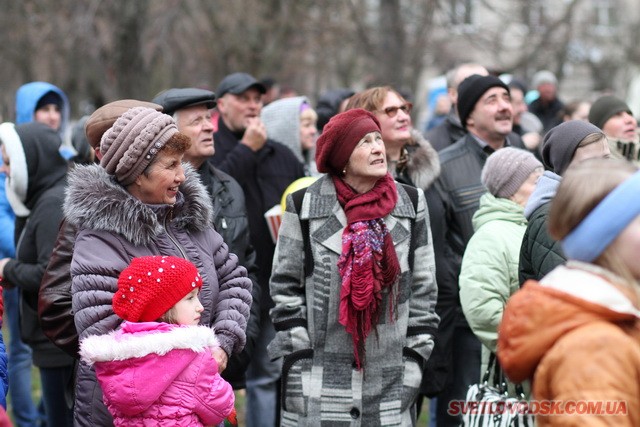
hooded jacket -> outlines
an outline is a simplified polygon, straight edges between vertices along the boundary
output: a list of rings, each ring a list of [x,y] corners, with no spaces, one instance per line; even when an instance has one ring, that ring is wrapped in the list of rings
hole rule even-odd
[[[535,189],[525,207],[524,213],[529,222],[522,240],[519,261],[519,284],[523,284],[528,280],[539,280],[558,266],[565,263],[566,261],[560,242],[554,240],[549,234],[547,227],[548,218],[551,201],[555,195],[562,178],[558,175],[551,171],[545,171],[538,181]]]
[[[502,318],[504,306],[511,295],[519,289],[518,272],[518,259],[521,242],[527,223],[521,206],[508,199],[495,197],[489,193],[485,193],[480,200],[480,206],[473,217],[474,234],[468,244],[463,258],[459,280],[461,305],[466,318],[474,333],[489,350],[495,352],[498,336],[498,326]]]
[[[515,381],[533,379],[533,395],[536,400],[604,402],[611,401],[625,401],[626,415],[610,415],[598,417],[592,414],[577,413],[570,415],[536,416],[537,425],[542,427],[552,425],[575,426],[640,426],[640,316],[636,292],[623,284],[622,279],[597,266],[571,261],[564,266],[559,266],[539,282],[530,281],[507,302],[499,332],[498,355],[502,367],[509,378]]]
[[[57,131],[63,141],[66,134],[67,126],[69,122],[70,109],[68,99],[64,92],[54,85],[46,82],[38,81],[22,85],[16,92],[16,124],[21,124],[33,122],[38,101],[49,92],[53,92],[60,96],[62,102],[61,111],[61,120],[60,127]],[[60,149],[61,154],[65,159],[69,159],[75,155],[75,149],[67,144],[61,144]]]
[[[72,365],[73,360],[51,343],[44,335],[37,316],[38,300],[38,292],[45,268],[51,255],[62,216],[62,207],[66,182],[67,163],[58,153],[60,139],[57,133],[46,125],[34,122],[16,126],[11,123],[3,123],[0,127],[0,137],[11,160],[10,176],[6,183],[7,197],[14,211],[19,216],[15,234],[19,237],[16,250],[16,258],[8,262],[4,269],[4,280],[19,288],[20,298],[20,325],[21,339],[32,347],[34,364],[39,367],[52,368]]]
[[[304,167],[307,175],[319,175],[315,163],[315,150],[311,151],[303,151],[301,145],[300,131],[301,125],[300,119],[301,113],[301,106],[305,103],[310,106],[309,100],[303,96],[280,99],[269,104],[262,109],[261,114],[261,118],[266,128],[268,137],[286,146],[291,150],[298,160]]]
[[[117,276],[129,263],[132,258],[147,255],[172,255],[186,258],[195,264],[203,278],[203,286],[199,296],[204,308],[200,323],[214,328],[220,345],[229,355],[241,351],[245,343],[245,330],[251,302],[251,282],[246,276],[246,270],[238,265],[236,255],[230,254],[220,235],[211,228],[211,202],[193,167],[184,165],[186,179],[181,186],[175,205],[147,205],[132,196],[98,165],[76,167],[69,175],[69,185],[64,210],[68,223],[78,228],[71,267],[74,320],[80,340],[89,335],[103,334],[114,330],[121,321],[113,312],[110,301],[117,289]],[[109,416],[102,402],[100,389],[90,368],[84,364],[79,365],[76,389],[76,425],[110,425]]]
[[[118,330],[105,335],[88,337],[82,340],[80,354],[83,362],[89,366],[94,364],[98,380],[104,393],[104,399],[116,426],[146,425],[161,426],[206,426],[219,424],[233,410],[234,396],[231,387],[218,373],[218,367],[210,350],[217,348],[217,340],[212,329],[202,326],[182,326],[157,322],[133,323],[125,321]]]
[[[66,128],[69,118],[69,102],[67,97],[63,91],[54,85],[46,82],[38,81],[22,85],[16,92],[16,124],[28,123],[34,121],[34,116],[38,102],[43,96],[49,92],[53,92],[60,96],[62,100],[61,117],[62,115],[61,126],[59,130],[62,136]]]

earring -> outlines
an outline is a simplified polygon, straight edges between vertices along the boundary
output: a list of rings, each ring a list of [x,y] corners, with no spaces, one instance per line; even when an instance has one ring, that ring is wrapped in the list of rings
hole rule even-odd
[[[346,175],[346,168],[342,170],[342,174],[343,176]]]

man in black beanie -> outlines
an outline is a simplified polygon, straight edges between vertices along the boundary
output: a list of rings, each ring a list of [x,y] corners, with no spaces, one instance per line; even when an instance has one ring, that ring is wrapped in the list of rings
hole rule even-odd
[[[480,377],[481,345],[471,330],[463,314],[458,297],[458,276],[464,250],[473,233],[472,217],[479,206],[479,199],[486,191],[481,182],[481,172],[487,158],[494,151],[506,146],[525,147],[521,140],[512,130],[513,113],[509,89],[505,83],[495,76],[482,76],[474,74],[462,81],[458,88],[458,100],[457,107],[461,123],[469,133],[452,145],[440,151],[441,175],[435,183],[446,215],[445,250],[450,256],[453,273],[447,283],[439,283],[438,306],[448,306],[440,312],[441,322],[438,331],[438,344],[448,357],[447,366],[440,368],[448,370],[449,380],[446,387],[437,397],[436,419],[438,426],[459,426],[462,418],[447,414],[448,403],[453,400],[464,400],[469,385],[477,382]]]
[[[425,137],[438,152],[452,145],[467,133],[466,129],[461,125],[457,110],[458,96],[458,90],[461,83],[469,76],[475,74],[485,76],[489,74],[485,67],[476,63],[462,63],[450,70],[446,74],[447,93],[451,106],[451,110],[443,122],[425,133]]]

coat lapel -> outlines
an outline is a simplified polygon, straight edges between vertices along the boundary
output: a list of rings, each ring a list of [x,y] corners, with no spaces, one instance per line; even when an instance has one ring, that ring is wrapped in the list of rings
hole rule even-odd
[[[321,184],[309,191],[311,199],[307,209],[303,209],[308,219],[319,225],[310,227],[311,239],[337,254],[342,254],[342,233],[347,224],[345,215],[337,200],[335,188],[331,179],[327,176],[323,178]],[[391,214],[385,217],[385,222],[391,233],[396,248],[410,237],[410,220],[416,216],[411,200],[404,190],[400,187],[398,201]]]

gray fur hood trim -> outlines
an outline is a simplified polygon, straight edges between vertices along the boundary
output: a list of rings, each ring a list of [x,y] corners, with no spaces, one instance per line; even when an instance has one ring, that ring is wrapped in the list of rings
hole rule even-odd
[[[67,221],[79,229],[89,229],[105,231],[122,235],[129,242],[137,246],[149,245],[165,230],[159,220],[159,216],[167,213],[170,205],[146,205],[130,194],[98,165],[83,166],[79,165],[69,172],[64,207],[64,213]],[[186,180],[180,187],[176,204],[174,205],[172,222],[178,229],[190,231],[201,231],[210,227],[212,215],[211,201],[195,170],[189,164],[183,164]]]
[[[422,135],[420,132],[414,129],[412,132],[412,142],[406,147],[409,152],[409,159],[407,163],[407,169],[409,177],[415,186],[424,190],[430,187],[433,182],[437,179],[440,174],[441,168],[438,153]]]

